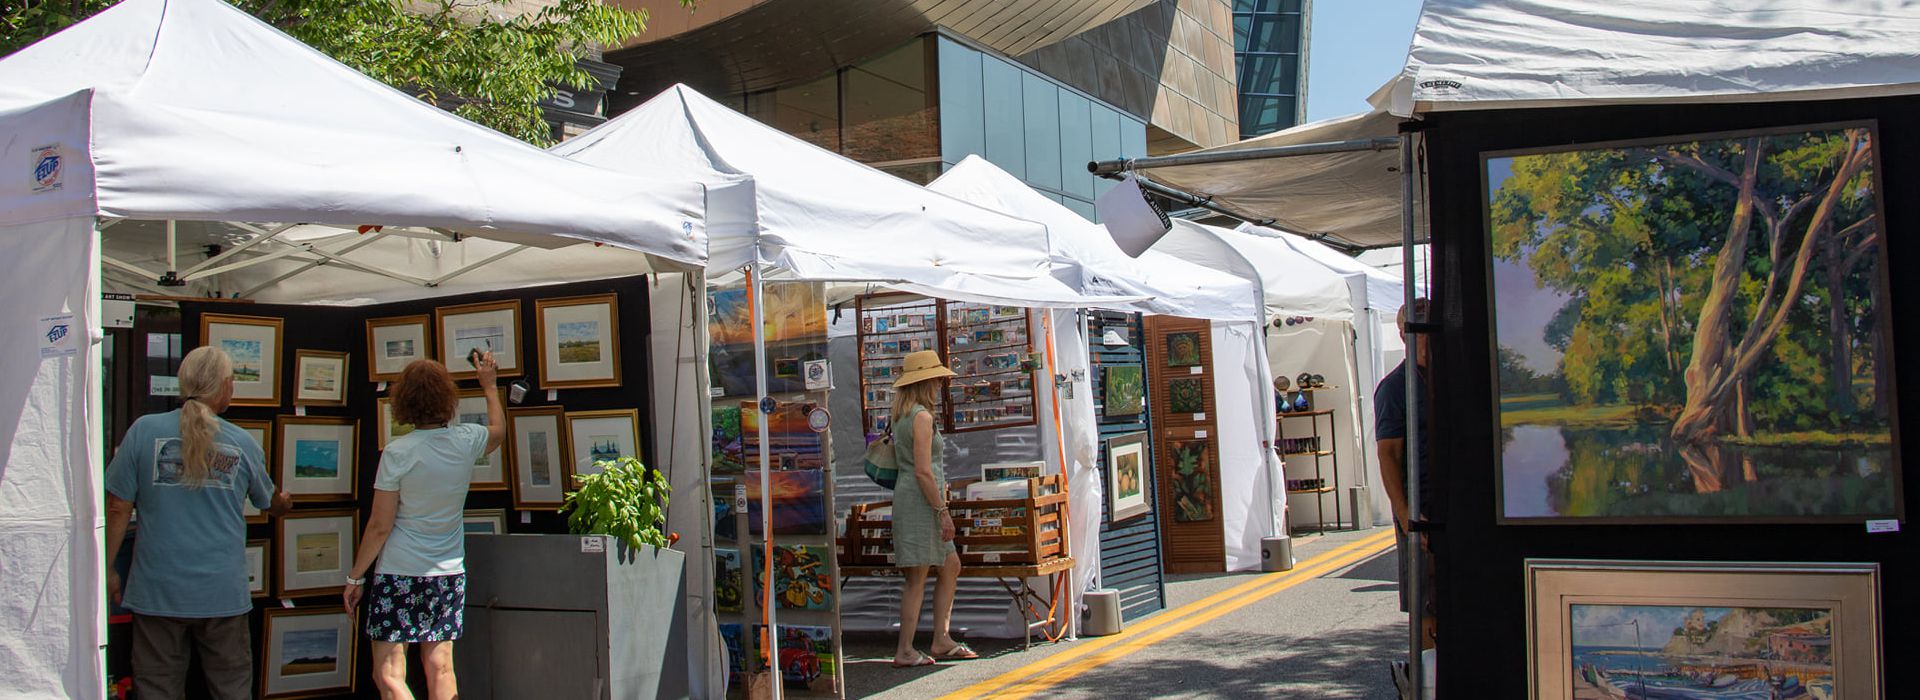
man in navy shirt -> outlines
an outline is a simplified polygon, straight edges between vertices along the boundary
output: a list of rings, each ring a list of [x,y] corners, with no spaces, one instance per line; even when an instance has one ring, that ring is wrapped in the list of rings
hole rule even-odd
[[[1426,408],[1428,389],[1424,376],[1429,366],[1430,346],[1424,340],[1416,344],[1414,368],[1410,373],[1404,361],[1377,384],[1374,396],[1376,445],[1379,458],[1382,488],[1386,490],[1392,509],[1396,532],[1402,612],[1411,609],[1406,587],[1409,581],[1408,550],[1415,544],[1408,527],[1410,516],[1407,494],[1407,376],[1412,373],[1417,399],[1413,413],[1417,420],[1421,472],[1419,486],[1423,511],[1431,511],[1435,494],[1430,487],[1433,482],[1430,472],[1432,443]],[[1435,619],[1432,603],[1430,560],[1420,573],[1420,594],[1423,613],[1423,648],[1433,647]],[[1414,313],[1425,316],[1429,306],[1428,299],[1416,299],[1412,305]],[[1397,318],[1403,341],[1409,308],[1402,307]],[[1426,547],[1423,536],[1417,545]]]

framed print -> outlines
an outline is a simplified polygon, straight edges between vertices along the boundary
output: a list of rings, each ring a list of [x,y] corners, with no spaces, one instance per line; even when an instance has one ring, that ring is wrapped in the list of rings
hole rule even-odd
[[[1147,473],[1146,432],[1137,432],[1108,439],[1106,450],[1106,465],[1108,476],[1108,502],[1112,521],[1117,522],[1145,514],[1150,511],[1145,488]]]
[[[271,472],[277,463],[274,461],[273,422],[268,420],[230,420],[229,422],[240,428],[256,441],[262,451],[266,468]],[[250,524],[266,524],[270,521],[263,512],[253,506],[250,499],[242,498],[244,520]]]
[[[1145,393],[1143,368],[1136,365],[1108,365],[1103,370],[1103,388],[1102,407],[1104,415],[1113,417],[1137,415],[1145,409]]]
[[[358,420],[350,418],[278,415],[278,438],[276,483],[297,502],[350,501],[357,497]]]
[[[346,406],[347,383],[345,379],[349,356],[345,353],[303,349],[298,349],[295,356],[296,379],[293,405],[326,406]]]
[[[1851,123],[1581,145],[1483,155],[1490,246],[1499,431],[1497,514],[1501,523],[1582,524],[1858,522],[1904,517],[1886,241],[1874,123]]]
[[[1167,367],[1193,367],[1202,365],[1202,348],[1199,332],[1177,332],[1166,334],[1166,349]]]
[[[258,598],[266,597],[271,589],[267,586],[271,548],[270,539],[252,539],[247,542],[244,552],[248,586],[251,597]]]
[[[369,319],[365,321],[368,344],[368,362],[369,382],[397,381],[403,369],[414,360],[433,358],[433,346],[430,342],[430,317],[423,315],[404,316]]]
[[[475,461],[469,489],[475,491],[505,490],[509,488],[506,476],[507,455],[512,449],[511,444],[503,443],[500,447],[483,455]],[[462,391],[459,396],[454,423],[468,423],[486,426],[491,424],[485,397],[481,390]]]
[[[280,386],[280,353],[283,319],[208,313],[200,315],[200,336],[202,344],[222,349],[232,359],[234,383],[233,405],[279,407],[281,403]]]
[[[1837,698],[1879,700],[1882,696],[1878,564],[1648,562],[1529,559],[1524,563],[1527,580],[1530,696],[1536,700],[1573,700],[1577,698]]]
[[[476,376],[474,367],[467,360],[469,352],[476,349],[493,352],[501,376],[520,376],[523,372],[519,356],[521,329],[519,300],[498,301],[442,307],[435,309],[435,324],[439,334],[438,353],[455,379],[470,379]]]
[[[379,397],[376,402],[376,413],[378,446],[383,451],[394,439],[412,432],[413,428],[411,424],[398,423],[394,416],[391,397]]]
[[[356,509],[339,509],[290,512],[275,521],[277,566],[272,582],[276,597],[295,597],[307,595],[337,595],[353,562],[359,519]]]
[[[274,700],[353,694],[356,686],[357,670],[356,630],[353,616],[341,606],[319,608],[268,608],[263,611],[261,657],[259,679],[259,698]]]
[[[515,507],[522,509],[557,506],[563,502],[567,484],[566,456],[570,450],[564,409],[557,406],[514,409],[507,410],[512,434],[509,440],[511,460],[513,502]]]
[[[1168,394],[1168,412],[1175,414],[1204,414],[1208,411],[1205,396],[1205,387],[1202,379],[1193,377],[1175,377],[1167,380]]]
[[[617,387],[621,385],[617,294],[598,295],[535,300],[536,326],[539,333],[539,381],[542,388]]]
[[[570,466],[571,474],[586,475],[600,472],[596,462],[627,456],[639,457],[639,445],[638,411],[634,409],[566,412],[567,432],[572,446]]]
[[[463,529],[466,534],[507,534],[507,523],[506,510],[496,508],[494,509],[467,509],[463,515]]]
[[[1206,438],[1186,440],[1171,440],[1170,449],[1174,462],[1169,481],[1174,508],[1174,520],[1182,522],[1210,521],[1215,518],[1214,504],[1218,499],[1213,482],[1212,445]]]

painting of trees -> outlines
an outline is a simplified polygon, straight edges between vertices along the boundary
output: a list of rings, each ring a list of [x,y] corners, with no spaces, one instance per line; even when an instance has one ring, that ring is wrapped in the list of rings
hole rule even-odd
[[[1496,313],[1531,319],[1501,327],[1499,368],[1505,425],[1549,425],[1559,429],[1634,428],[1632,442],[1601,441],[1610,455],[1622,449],[1685,465],[1694,492],[1718,491],[1794,468],[1796,458],[1780,449],[1821,450],[1816,463],[1849,444],[1884,450],[1889,440],[1890,379],[1886,333],[1887,290],[1881,252],[1885,238],[1876,200],[1873,128],[1851,126],[1524,155],[1489,160],[1489,218],[1497,284],[1520,294],[1495,293]],[[1729,452],[1724,446],[1764,446],[1774,453]],[[1562,450],[1592,441],[1568,435]],[[1576,475],[1561,473],[1556,484],[1582,483]]]

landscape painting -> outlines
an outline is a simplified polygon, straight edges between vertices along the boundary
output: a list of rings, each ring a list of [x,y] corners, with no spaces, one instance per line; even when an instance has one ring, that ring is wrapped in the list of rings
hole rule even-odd
[[[220,347],[232,360],[233,377],[236,382],[261,382],[263,371],[262,348],[263,342],[256,340],[226,338],[220,341]]]
[[[823,286],[817,283],[788,282],[763,284],[764,295],[763,321],[769,393],[789,393],[806,391],[805,379],[799,369],[807,362],[827,359],[827,316]],[[709,331],[710,337],[709,368],[712,385],[720,390],[719,396],[756,396],[751,306],[745,289],[724,289],[709,293]]]
[[[1765,700],[1776,698],[1835,698],[1832,612],[1821,608],[1773,608],[1571,604],[1570,610],[1572,697],[1599,700],[1681,700],[1733,698]]]
[[[601,362],[601,334],[598,322],[593,320],[565,322],[558,323],[558,362],[564,364]]]
[[[314,440],[300,439],[295,441],[295,453],[294,476],[298,478],[307,478],[332,480],[338,478],[340,444],[335,440]]]
[[[342,569],[341,558],[341,539],[337,532],[298,533],[294,539],[296,573],[322,573],[336,571]]]
[[[741,426],[742,409],[738,406],[720,406],[712,409],[712,434],[711,471],[715,473],[740,473],[744,468]]]
[[[339,662],[338,653],[339,642],[337,629],[288,630],[282,634],[278,675],[284,677],[308,674],[333,674]]]
[[[1502,519],[1539,522],[1852,521],[1900,516],[1900,477],[1893,432],[1895,405],[1884,226],[1875,174],[1877,133],[1869,126],[1840,126],[1488,158],[1486,164],[1497,343]]]

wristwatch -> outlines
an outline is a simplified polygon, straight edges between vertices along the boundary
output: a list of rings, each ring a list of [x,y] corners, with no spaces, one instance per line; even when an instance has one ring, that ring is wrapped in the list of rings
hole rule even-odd
[[[346,585],[361,586],[365,585],[365,578],[354,578],[350,576],[345,579]]]

